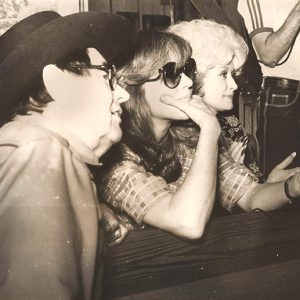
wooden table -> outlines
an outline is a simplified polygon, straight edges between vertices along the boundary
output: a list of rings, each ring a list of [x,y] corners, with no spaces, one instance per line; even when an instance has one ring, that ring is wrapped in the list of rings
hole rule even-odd
[[[109,249],[104,279],[104,299],[133,300],[204,299],[300,299],[300,205],[292,205],[274,212],[265,213],[261,211],[228,216],[212,219],[208,225],[205,235],[201,240],[194,242],[185,241],[165,232],[151,228],[141,231],[131,232],[123,244]]]

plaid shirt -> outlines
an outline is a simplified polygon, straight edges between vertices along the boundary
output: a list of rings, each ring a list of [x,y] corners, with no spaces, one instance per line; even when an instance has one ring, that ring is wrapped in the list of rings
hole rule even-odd
[[[136,221],[137,224],[141,225],[144,217],[147,213],[155,204],[164,199],[171,198],[183,181],[190,167],[194,157],[195,149],[192,149],[182,144],[178,145],[178,152],[182,167],[182,173],[176,182],[168,184],[162,177],[153,175],[152,173],[147,172],[141,164],[141,160],[139,156],[132,152],[124,143],[122,147],[125,159],[121,162],[115,165],[105,177],[104,183],[102,186],[103,195],[103,200],[107,202],[119,210],[125,212]],[[251,186],[254,182],[258,182],[258,178],[244,165],[234,161],[229,154],[225,146],[221,146],[219,150],[218,175],[218,199],[224,208],[231,211],[238,201]]]

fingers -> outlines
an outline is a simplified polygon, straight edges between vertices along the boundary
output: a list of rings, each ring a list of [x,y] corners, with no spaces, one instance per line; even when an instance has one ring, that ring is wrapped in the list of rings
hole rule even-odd
[[[240,152],[244,149],[245,149],[246,145],[242,144],[244,143],[234,141],[230,146],[228,149],[228,150],[231,154],[235,153]]]
[[[116,234],[113,240],[109,243],[108,244],[109,247],[117,245],[121,243],[127,236],[129,232],[129,231],[123,224],[119,224],[119,228],[117,232],[116,230]]]
[[[300,167],[298,167],[288,170],[286,170],[287,174],[286,177],[288,180],[288,178],[297,174],[300,173]]]
[[[298,173],[296,174],[290,178],[289,178],[287,182],[288,186],[289,193],[292,198],[296,198],[300,196],[300,173]]]
[[[114,233],[117,229],[118,231],[119,224],[117,219],[113,218],[103,218],[102,223],[104,230],[107,235],[107,236],[114,235]]]
[[[119,224],[118,220],[114,214],[112,210],[105,205],[102,204],[101,206],[103,215],[102,222],[103,227],[105,231],[108,235],[115,231],[119,226]]]
[[[238,161],[240,163],[244,163],[245,157],[245,150],[241,155]]]
[[[296,155],[296,152],[294,152],[292,153],[280,163],[278,165],[277,164],[275,168],[284,169],[291,164],[294,159]]]
[[[119,227],[118,229],[111,233],[108,238],[108,246],[111,246],[116,245],[118,240],[121,236],[121,231]]]
[[[174,106],[180,110],[184,113],[201,128],[204,126],[219,129],[219,123],[216,117],[216,112],[213,112],[203,101],[199,96],[195,95],[191,97],[176,98],[169,95],[162,95],[160,99],[165,104]]]
[[[126,226],[119,222],[119,221],[113,210],[109,208],[106,204],[101,203],[101,207],[102,215],[101,223],[104,229],[107,238],[108,244],[108,246],[112,246],[120,244],[126,237],[127,236],[129,231],[126,227]]]
[[[300,171],[299,170],[300,168],[299,167],[291,170],[296,170],[293,172],[295,173],[288,177],[295,177],[295,180],[296,178],[299,182],[300,178]],[[297,168],[298,171],[296,171]]]
[[[236,147],[230,152],[232,157],[236,162],[239,161],[240,158],[244,151],[245,150],[241,147]]]
[[[241,140],[240,138],[241,141],[234,141],[230,146],[228,150],[228,151],[234,160],[234,161],[238,162],[242,162],[244,161],[246,146],[247,148],[247,143],[246,139]]]

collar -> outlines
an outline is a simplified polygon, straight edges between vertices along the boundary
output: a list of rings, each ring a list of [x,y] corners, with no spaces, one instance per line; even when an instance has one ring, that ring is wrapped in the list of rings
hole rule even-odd
[[[31,112],[27,115],[19,115],[13,120],[19,121],[36,126],[38,126],[49,131],[57,137],[61,141],[67,144],[69,148],[79,159],[85,163],[92,165],[99,166],[103,163],[99,163],[99,159],[91,149],[84,143],[66,128],[63,128],[55,124],[51,119],[45,118],[42,114],[35,112]]]

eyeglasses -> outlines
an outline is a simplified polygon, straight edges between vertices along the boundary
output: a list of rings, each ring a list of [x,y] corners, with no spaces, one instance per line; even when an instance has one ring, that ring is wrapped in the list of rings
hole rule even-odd
[[[108,75],[109,86],[113,92],[116,88],[118,82],[117,80],[116,73],[116,69],[115,65],[87,65],[79,64],[75,64],[73,65],[69,65],[66,67],[73,69],[81,69],[79,68],[88,69],[97,69],[103,71],[105,71]]]
[[[154,81],[158,80],[162,75],[163,77],[163,81],[165,85],[171,89],[172,89],[176,88],[179,84],[181,80],[181,75],[184,74],[188,77],[193,81],[195,80],[196,73],[197,73],[195,60],[193,58],[189,58],[185,65],[179,68],[177,67],[177,63],[175,62],[170,62],[165,65],[161,68],[159,70],[159,74],[156,78],[147,80],[142,83]]]

